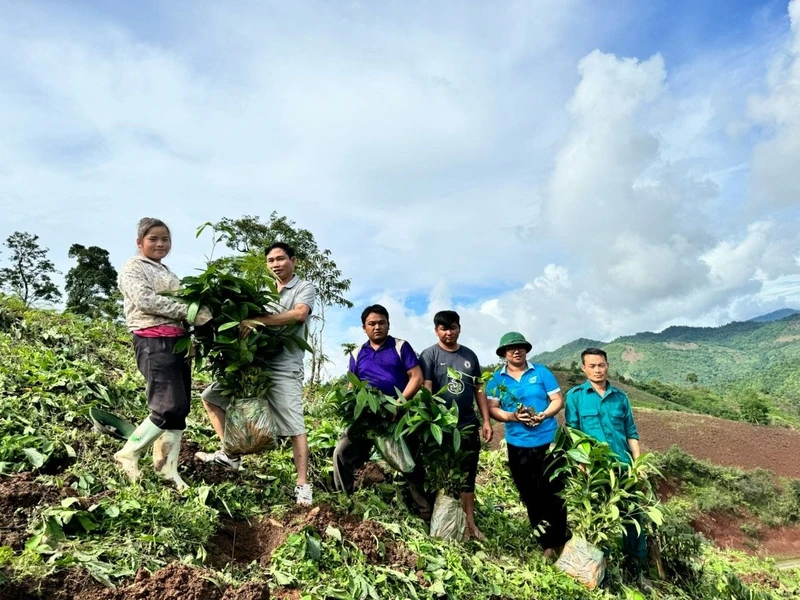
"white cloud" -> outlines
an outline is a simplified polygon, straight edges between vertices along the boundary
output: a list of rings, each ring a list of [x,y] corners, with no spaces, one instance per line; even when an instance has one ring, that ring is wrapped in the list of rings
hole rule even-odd
[[[755,96],[750,99],[749,115],[754,123],[765,128],[771,135],[755,147],[753,159],[753,183],[752,200],[758,209],[800,207],[800,171],[797,167],[800,155],[800,1],[792,0],[788,6],[793,37],[787,45],[786,50],[775,57],[767,78],[767,91],[765,95]]]
[[[3,237],[17,229],[38,233],[60,268],[67,270],[66,249],[75,242],[105,246],[119,265],[133,249],[133,226],[143,214],[159,215],[173,226],[175,249],[169,265],[182,274],[200,265],[208,240],[193,241],[195,226],[227,215],[283,213],[314,233],[352,280],[356,303],[382,300],[391,311],[393,331],[420,348],[432,342],[432,314],[453,306],[463,314],[464,340],[487,362],[500,335],[511,328],[524,332],[540,351],[582,336],[603,339],[680,322],[712,324],[773,308],[793,299],[800,236],[795,225],[800,181],[800,0],[789,3],[792,31],[728,48],[701,47],[693,60],[671,65],[669,48],[650,50],[636,59],[603,51],[611,42],[628,48],[631,27],[649,28],[634,3],[602,12],[590,3],[552,0],[487,5],[452,3],[243,3],[236,12],[216,3],[154,5],[153,22],[59,5],[13,4],[0,26],[0,173]],[[330,345],[363,337],[357,311],[331,311]]]

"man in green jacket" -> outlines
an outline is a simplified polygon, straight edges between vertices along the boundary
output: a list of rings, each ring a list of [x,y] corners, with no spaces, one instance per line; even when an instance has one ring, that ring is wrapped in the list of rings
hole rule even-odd
[[[582,370],[588,378],[584,384],[574,387],[567,393],[565,407],[565,422],[571,427],[577,429],[601,442],[607,443],[620,461],[630,464],[640,456],[639,434],[633,418],[630,402],[626,394],[608,381],[608,361],[606,352],[597,348],[588,348],[581,353]],[[646,538],[643,530],[639,533],[634,526],[628,526],[623,539],[624,553],[634,561],[634,567],[639,585],[643,590],[652,589],[652,585],[643,574],[647,556]]]

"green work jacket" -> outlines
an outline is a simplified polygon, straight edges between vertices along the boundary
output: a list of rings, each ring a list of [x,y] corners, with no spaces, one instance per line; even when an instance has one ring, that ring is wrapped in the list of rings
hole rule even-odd
[[[587,379],[585,384],[574,387],[567,394],[565,402],[565,420],[568,425],[581,431],[601,442],[607,443],[620,460],[629,464],[633,463],[627,439],[640,439],[635,425],[629,399],[623,391],[607,382],[606,394],[601,398]]]

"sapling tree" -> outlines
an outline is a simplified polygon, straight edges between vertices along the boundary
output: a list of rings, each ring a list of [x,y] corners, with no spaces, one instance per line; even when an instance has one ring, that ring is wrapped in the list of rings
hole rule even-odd
[[[614,547],[624,534],[626,526],[631,525],[638,530],[643,522],[651,521],[657,525],[662,523],[662,514],[652,479],[662,476],[653,464],[652,455],[644,453],[631,464],[622,463],[607,444],[599,442],[578,430],[564,426],[558,429],[553,450],[560,459],[553,464],[558,465],[551,476],[564,478],[565,488],[562,494],[566,505],[569,524],[574,536],[583,538],[593,545],[602,548]]]

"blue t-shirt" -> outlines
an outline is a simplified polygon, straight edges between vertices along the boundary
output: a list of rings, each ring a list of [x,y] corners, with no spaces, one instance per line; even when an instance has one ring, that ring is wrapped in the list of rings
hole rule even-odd
[[[508,373],[505,366],[493,374],[486,386],[487,398],[499,401],[501,409],[515,413],[518,403],[533,408],[539,413],[543,412],[549,405],[548,395],[561,391],[559,385],[553,373],[543,365],[529,362],[527,370],[518,381]],[[533,427],[517,422],[505,422],[505,435],[507,443],[514,446],[531,448],[550,444],[553,440],[558,426],[555,417],[550,417]]]

